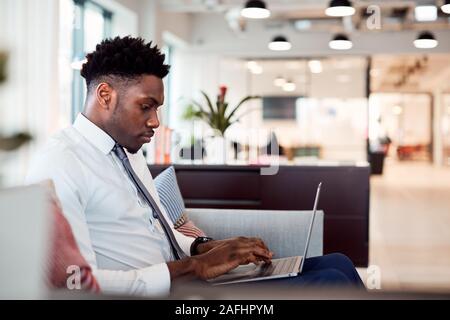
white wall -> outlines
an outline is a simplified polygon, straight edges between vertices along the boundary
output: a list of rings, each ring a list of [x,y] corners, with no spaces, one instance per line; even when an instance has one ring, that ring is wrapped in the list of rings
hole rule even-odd
[[[143,37],[148,41],[152,41],[160,46],[164,46],[165,40],[164,33],[169,33],[181,41],[187,44],[191,44],[192,30],[192,17],[190,13],[166,12],[161,10],[160,6],[156,0],[139,1],[138,7],[139,25],[139,35]]]
[[[187,13],[174,13],[160,12],[158,23],[159,21],[158,27],[159,31],[163,34],[168,32],[175,36],[179,39],[187,44],[191,42],[192,32],[192,15]],[[164,35],[163,38],[164,41]]]
[[[191,132],[191,123],[182,119],[182,115],[186,107],[191,101],[191,99],[195,99],[203,104],[203,100],[200,94],[201,89],[214,97],[217,91],[216,89],[219,82],[218,69],[219,57],[215,55],[205,55],[201,56],[181,50],[175,50],[172,57],[171,74],[171,90],[172,94],[168,99],[165,108],[169,107],[170,127],[180,132],[182,131]],[[188,143],[190,136],[185,134],[183,137],[183,143]]]
[[[117,3],[128,9],[137,14],[140,10],[140,7],[142,0],[113,0]],[[149,0],[145,0],[143,1],[147,1]]]
[[[139,35],[144,38],[148,41],[154,41],[158,44],[161,44],[162,40],[162,36],[157,27],[159,14],[159,7],[156,1],[140,1],[139,5],[138,20],[139,31]]]
[[[129,35],[133,36],[137,36],[139,28],[138,27],[138,14],[136,10],[138,10],[138,2],[131,0],[96,0],[97,3],[109,10],[113,12],[112,36],[125,36]]]

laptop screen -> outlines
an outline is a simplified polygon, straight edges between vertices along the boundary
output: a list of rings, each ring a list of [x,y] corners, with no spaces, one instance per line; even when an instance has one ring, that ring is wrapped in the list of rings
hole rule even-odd
[[[318,204],[320,193],[322,182],[320,182],[317,188],[316,194],[314,202],[313,211],[311,219],[311,221],[308,232],[303,257],[300,267],[299,271],[301,274],[303,267],[304,261],[306,258],[310,240],[313,228],[315,216],[316,214]]]

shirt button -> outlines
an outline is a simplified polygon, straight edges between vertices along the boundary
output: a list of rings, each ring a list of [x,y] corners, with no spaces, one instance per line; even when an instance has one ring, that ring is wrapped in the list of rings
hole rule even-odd
[[[148,220],[148,224],[150,231],[154,232],[155,227],[154,222],[150,219],[146,219]]]

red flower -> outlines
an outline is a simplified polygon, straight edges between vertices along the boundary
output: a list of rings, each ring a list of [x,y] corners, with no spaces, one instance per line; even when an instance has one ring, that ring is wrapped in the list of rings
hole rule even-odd
[[[227,87],[223,85],[219,87],[220,92],[219,97],[219,101],[223,103],[225,100],[225,96],[227,91]]]

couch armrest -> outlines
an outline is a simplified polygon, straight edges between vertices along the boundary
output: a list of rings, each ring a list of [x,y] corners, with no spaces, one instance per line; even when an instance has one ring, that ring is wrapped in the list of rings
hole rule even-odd
[[[191,220],[209,236],[215,239],[222,239],[239,236],[245,236],[260,237],[275,254],[276,258],[299,255],[303,255],[308,229],[312,216],[312,211],[247,210],[235,209],[206,209],[188,208],[186,211]],[[308,252],[307,257],[323,255],[323,211],[317,211],[315,219]]]

